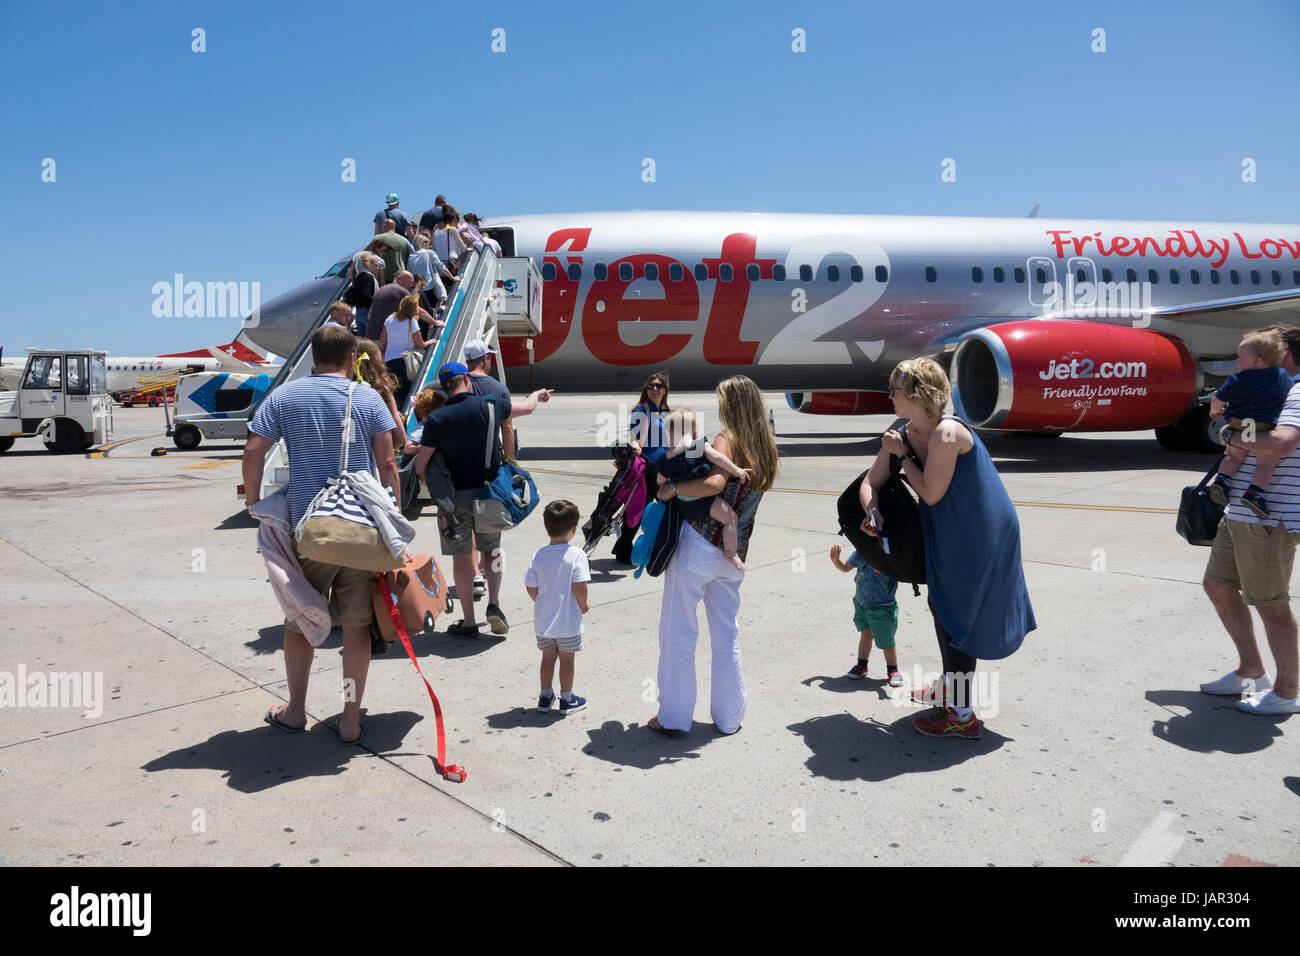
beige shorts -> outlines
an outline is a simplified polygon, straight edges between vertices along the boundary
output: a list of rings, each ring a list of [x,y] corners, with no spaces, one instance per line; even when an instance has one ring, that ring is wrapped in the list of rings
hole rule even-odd
[[[373,615],[370,583],[376,576],[375,572],[321,563],[298,555],[304,575],[312,586],[327,599],[332,621],[335,625],[368,627]],[[284,624],[296,627],[291,620],[286,619]]]
[[[1205,581],[1226,586],[1240,591],[1246,604],[1256,606],[1289,604],[1289,586],[1298,536],[1290,532],[1281,524],[1272,527],[1224,518],[1220,523],[1204,576]]]
[[[460,537],[460,541],[449,541],[446,536],[440,535],[442,553],[449,556],[466,555],[476,548],[480,553],[491,554],[499,549],[501,532],[480,532],[475,530],[474,520],[475,514],[475,504],[478,494],[477,489],[468,491],[456,491],[454,498],[456,510],[451,522],[453,528]]]
[[[556,649],[566,653],[574,653],[583,650],[582,635],[570,637],[556,638],[537,636],[537,645],[540,650]]]

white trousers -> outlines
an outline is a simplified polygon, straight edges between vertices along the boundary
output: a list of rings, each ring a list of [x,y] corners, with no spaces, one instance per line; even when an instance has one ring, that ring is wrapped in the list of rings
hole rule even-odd
[[[703,539],[689,524],[682,524],[678,546],[664,573],[664,585],[659,632],[660,655],[658,668],[659,704],[658,720],[664,728],[683,731],[691,729],[697,694],[695,656],[698,634],[697,608],[703,599],[711,642],[711,716],[720,731],[734,734],[746,714],[747,690],[741,664],[738,627],[739,589],[745,575],[726,560],[722,552]]]

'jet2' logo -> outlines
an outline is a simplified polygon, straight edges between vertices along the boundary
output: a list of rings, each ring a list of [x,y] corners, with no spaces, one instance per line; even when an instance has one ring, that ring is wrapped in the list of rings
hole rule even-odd
[[[1067,362],[1064,358],[1058,361],[1054,359],[1050,361],[1047,370],[1039,372],[1040,378],[1045,381],[1056,380],[1101,378],[1106,379],[1140,378],[1147,376],[1147,364],[1143,362],[1105,362],[1095,365],[1092,359],[1072,359]]]

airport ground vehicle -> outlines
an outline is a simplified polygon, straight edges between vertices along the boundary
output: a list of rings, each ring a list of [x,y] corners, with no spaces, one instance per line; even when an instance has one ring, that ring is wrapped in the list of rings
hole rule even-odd
[[[146,405],[150,407],[155,407],[175,400],[174,384],[171,385],[137,389],[126,392],[113,393],[112,397],[124,407],[129,408],[139,405]]]
[[[0,392],[0,452],[7,451],[18,437],[41,437],[47,449],[56,453],[78,452],[108,440],[112,433],[112,400],[106,389],[106,352],[101,350],[46,350],[29,348],[27,362],[17,391]]]
[[[176,384],[172,411],[164,410],[167,420],[167,431],[177,448],[184,450],[197,448],[204,437],[215,439],[242,440],[248,438],[247,426],[250,410],[270,388],[272,376],[268,374],[253,375],[219,372],[201,372],[181,377]]]

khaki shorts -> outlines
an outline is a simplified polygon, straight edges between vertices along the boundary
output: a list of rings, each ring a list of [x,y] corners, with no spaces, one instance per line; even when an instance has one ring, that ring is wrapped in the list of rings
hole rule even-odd
[[[1273,527],[1227,519],[1220,522],[1203,580],[1241,591],[1245,604],[1257,606],[1289,604],[1289,588],[1297,537],[1280,524]]]
[[[298,555],[304,575],[312,586],[328,601],[332,622],[339,626],[369,627],[373,612],[370,583],[376,576],[375,572],[321,563]],[[291,620],[286,619],[285,624],[296,627]]]
[[[500,532],[475,532],[474,527],[475,504],[478,494],[477,490],[455,491],[456,510],[452,523],[453,528],[460,537],[460,541],[449,541],[445,535],[440,535],[442,554],[451,556],[468,554],[475,548],[482,553],[491,553],[497,550],[500,544]]]

